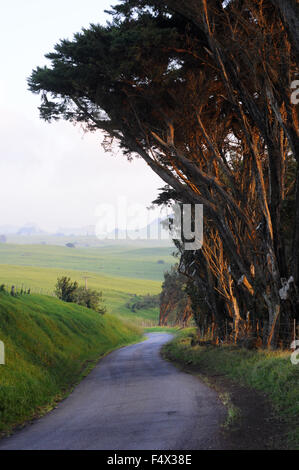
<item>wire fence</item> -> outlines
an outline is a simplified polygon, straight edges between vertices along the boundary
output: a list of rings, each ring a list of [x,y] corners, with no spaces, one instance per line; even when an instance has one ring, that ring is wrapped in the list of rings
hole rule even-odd
[[[0,292],[5,292],[13,296],[17,296],[34,294],[39,295],[44,295],[56,297],[54,290],[44,288],[34,287],[31,286],[23,283],[21,284],[16,284],[18,283],[11,285],[0,284]]]
[[[205,343],[208,342],[212,342],[221,345],[227,344],[227,345],[236,343],[241,345],[243,344],[247,347],[262,347],[268,344],[269,339],[272,339],[272,335],[269,330],[268,323],[266,322],[262,325],[259,321],[253,326],[252,324],[243,326],[237,331],[226,324],[222,334],[216,333],[212,327],[205,329],[198,328],[197,336],[199,342]],[[281,348],[296,349],[296,342],[299,338],[299,323],[297,319],[293,318],[286,322],[280,322],[278,321],[276,330],[277,332],[277,346]]]

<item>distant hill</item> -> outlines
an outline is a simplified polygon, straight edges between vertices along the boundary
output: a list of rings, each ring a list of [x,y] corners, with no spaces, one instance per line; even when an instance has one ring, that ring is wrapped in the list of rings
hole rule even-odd
[[[88,225],[90,226],[76,227],[78,228],[60,227],[58,230],[56,236],[60,235],[61,236],[88,236],[95,236],[95,226],[93,225]]]
[[[142,228],[133,230],[129,230],[121,229],[117,228],[108,234],[107,239],[118,240],[136,240],[161,241],[165,243],[169,240],[169,244],[172,245],[172,242],[169,238],[169,230],[165,229],[165,224],[164,219],[159,218],[155,219],[149,224]]]
[[[4,226],[0,226],[0,233],[5,235],[16,234],[19,228],[15,226],[7,225],[2,225]]]
[[[22,227],[17,231],[17,235],[22,236],[31,236],[40,234],[44,234],[45,232],[41,230],[38,226],[34,225],[26,225]]]

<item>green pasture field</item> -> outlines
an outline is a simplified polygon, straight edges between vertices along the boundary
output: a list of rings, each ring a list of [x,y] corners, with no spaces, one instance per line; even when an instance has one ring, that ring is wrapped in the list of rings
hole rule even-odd
[[[74,248],[68,248],[64,246],[23,244],[0,244],[0,284],[5,284],[10,289],[13,284],[18,290],[30,288],[32,293],[53,295],[57,278],[63,276],[67,276],[81,285],[85,285],[85,277],[90,288],[102,291],[108,312],[128,318],[144,326],[152,326],[157,324],[159,315],[158,308],[140,311],[134,314],[125,305],[133,295],[158,294],[161,290],[161,286],[164,272],[174,263],[174,259],[171,255],[173,249],[166,247],[134,245],[115,244],[98,247]]]
[[[103,292],[103,296],[108,313],[125,316],[134,319],[141,317],[152,322],[157,322],[159,313],[157,309],[153,309],[140,311],[139,315],[134,314],[125,306],[128,301],[133,295],[158,294],[161,290],[161,282],[141,279],[120,278],[93,273],[87,273],[88,279],[88,287]],[[23,266],[15,266],[0,264],[0,284],[5,284],[9,291],[12,284],[20,291],[22,287],[27,290],[30,288],[31,293],[35,293],[47,295],[53,295],[57,277],[66,276],[82,285],[86,284],[83,278],[84,273],[77,270],[69,270],[50,268],[46,268]]]
[[[171,254],[174,250],[168,247],[144,247],[128,245],[116,245],[87,248],[68,248],[64,246],[36,245],[28,245],[7,244],[0,244],[0,264],[5,264],[17,266],[25,266],[60,269],[71,270],[77,270],[81,272],[89,272],[118,277],[144,279],[162,281],[164,272],[169,269],[174,262],[174,258]]]

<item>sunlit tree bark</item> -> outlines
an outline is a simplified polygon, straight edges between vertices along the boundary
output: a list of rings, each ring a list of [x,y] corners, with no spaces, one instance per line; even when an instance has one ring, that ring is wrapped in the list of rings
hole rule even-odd
[[[250,318],[261,317],[268,326],[263,333],[268,347],[274,347],[280,335],[280,319],[286,322],[298,314],[299,234],[299,190],[298,177],[299,147],[298,109],[290,101],[290,83],[297,76],[298,38],[297,28],[298,8],[294,1],[266,0],[232,0],[225,5],[221,0],[165,1],[126,0],[114,8],[114,22],[106,27],[94,26],[76,35],[74,41],[62,41],[49,56],[53,67],[35,70],[29,80],[30,90],[42,94],[41,116],[48,121],[61,118],[85,124],[90,131],[100,129],[116,140],[128,156],[137,155],[175,192],[177,200],[184,203],[203,204],[208,237],[215,236],[205,241],[204,249],[187,262],[203,261],[203,268],[191,273],[187,264],[184,269],[204,295],[210,322],[216,336],[223,328],[223,318],[231,312],[237,341],[240,331],[240,325],[250,309]],[[288,216],[293,220],[293,234],[287,233],[284,226]],[[288,176],[290,166],[296,168],[293,177]],[[223,308],[218,295],[225,299]],[[268,318],[263,317],[267,308]]]

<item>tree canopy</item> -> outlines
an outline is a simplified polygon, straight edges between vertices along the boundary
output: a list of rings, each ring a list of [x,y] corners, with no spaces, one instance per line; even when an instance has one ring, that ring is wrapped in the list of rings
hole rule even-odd
[[[40,116],[49,122],[60,118],[85,125],[89,131],[103,130],[108,142],[115,140],[129,157],[140,156],[167,185],[160,200],[204,204],[205,238],[203,249],[195,252],[182,252],[180,271],[189,277],[202,294],[206,312],[215,324],[215,335],[220,334],[226,317],[232,321],[236,339],[245,330],[257,328],[263,329],[263,340],[270,346],[290,340],[285,328],[299,313],[298,291],[299,283],[299,142],[298,109],[291,101],[291,84],[298,76],[298,6],[295,1],[271,0],[165,0],[124,0],[111,10],[111,22],[104,26],[94,24],[74,36],[73,40],[62,40],[47,57],[51,66],[34,70],[29,80],[29,87],[32,92],[41,94]]]

